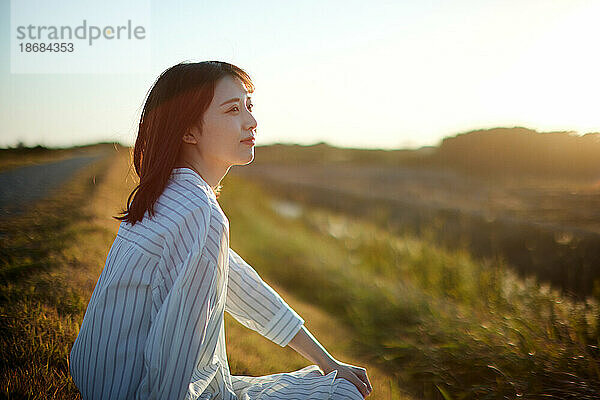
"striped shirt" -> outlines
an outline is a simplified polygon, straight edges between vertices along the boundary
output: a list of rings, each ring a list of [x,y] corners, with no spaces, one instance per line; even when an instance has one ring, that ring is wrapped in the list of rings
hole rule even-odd
[[[108,254],[104,268],[93,292],[78,335],[70,353],[70,368],[71,374],[84,399],[202,399],[331,398],[336,371],[323,376],[314,365],[295,372],[258,377],[231,376],[226,355],[224,324],[224,311],[230,313],[236,320],[282,347],[286,346],[305,322],[229,245],[229,221],[221,209],[210,186],[198,173],[186,168],[175,168],[165,189],[155,204],[155,215],[132,225],[122,222]]]

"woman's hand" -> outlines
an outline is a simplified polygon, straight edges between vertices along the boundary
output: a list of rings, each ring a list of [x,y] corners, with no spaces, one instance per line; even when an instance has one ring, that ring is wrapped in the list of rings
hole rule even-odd
[[[360,367],[341,362],[334,359],[326,365],[320,366],[320,367],[326,375],[332,371],[337,370],[337,378],[344,378],[355,385],[361,394],[366,398],[372,391],[372,387],[367,375],[365,368]]]
[[[355,366],[341,362],[332,357],[322,346],[312,334],[303,325],[295,336],[287,345],[309,360],[317,364],[326,375],[332,371],[337,370],[337,377],[344,378],[356,386],[363,397],[367,397],[371,393],[372,388],[364,368]]]

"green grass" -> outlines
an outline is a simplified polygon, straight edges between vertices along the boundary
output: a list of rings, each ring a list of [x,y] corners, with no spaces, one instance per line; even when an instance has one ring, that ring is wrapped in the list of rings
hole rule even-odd
[[[69,376],[68,365],[68,353],[78,331],[78,321],[86,307],[86,298],[75,283],[80,279],[76,275],[81,267],[69,252],[69,246],[74,242],[92,238],[85,227],[90,217],[84,206],[94,194],[96,186],[101,183],[108,161],[104,159],[80,170],[71,182],[62,188],[61,192],[39,203],[21,216],[3,220],[1,225],[0,274],[0,378],[1,396],[7,398],[47,399],[52,398],[80,398],[78,393]]]
[[[229,174],[220,201],[231,223],[231,245],[269,282],[286,290],[285,296],[305,318],[309,327],[318,327],[313,333],[331,350],[337,342],[349,341],[348,350],[370,371],[377,377],[383,370],[394,379],[387,392],[391,398],[401,397],[398,388],[408,389],[416,398],[440,399],[495,398],[597,398],[600,392],[598,304],[594,301],[574,302],[532,279],[519,279],[500,259],[475,262],[465,250],[444,251],[428,237],[395,236],[374,224],[316,208],[305,209],[300,218],[288,219],[274,213],[270,203],[277,199],[254,185]],[[116,229],[116,222],[109,219],[124,202],[132,183],[125,182],[126,166],[110,159],[81,171],[61,193],[43,202],[24,215],[2,222],[0,229],[0,357],[0,398],[80,398],[68,374],[68,353]],[[291,349],[281,349],[248,333],[228,319],[228,347],[233,373],[259,374],[289,370],[305,364]],[[347,326],[333,335],[328,331],[338,319]],[[341,347],[333,354],[343,361],[348,361]],[[382,397],[376,387],[372,399]]]
[[[557,292],[530,279],[519,279],[501,259],[477,262],[464,250],[444,251],[428,240],[408,236],[396,237],[372,224],[322,210],[308,209],[300,219],[286,219],[276,214],[269,205],[272,199],[258,188],[232,176],[227,178],[221,202],[231,222],[231,242],[269,277],[300,297],[340,316],[357,332],[360,339],[355,345],[384,368],[397,374],[401,386],[410,388],[415,396],[425,398],[597,398],[600,393],[598,304],[593,300],[576,302],[560,296]]]

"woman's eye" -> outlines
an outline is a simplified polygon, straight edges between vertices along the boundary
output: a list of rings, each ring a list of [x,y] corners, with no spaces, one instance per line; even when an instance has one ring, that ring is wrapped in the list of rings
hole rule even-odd
[[[233,108],[228,111],[230,112],[235,111],[239,111],[239,108],[236,106],[234,107]],[[253,105],[254,104],[249,104],[248,107],[249,110],[252,111]]]

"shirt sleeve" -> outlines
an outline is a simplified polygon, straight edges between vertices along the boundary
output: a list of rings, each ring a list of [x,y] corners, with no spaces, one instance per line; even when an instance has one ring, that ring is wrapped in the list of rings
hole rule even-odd
[[[282,347],[286,346],[304,324],[304,320],[284,301],[278,293],[262,280],[258,273],[233,250],[229,247],[229,273],[227,294],[225,310],[243,325],[259,333],[263,336]]]
[[[185,397],[200,354],[204,354],[210,340],[207,336],[208,323],[216,305],[216,286],[217,266],[203,252],[209,231],[213,234],[213,230],[209,228],[211,210],[208,205],[194,211],[194,218],[198,223],[198,232],[194,232],[194,240],[185,258],[180,271],[157,314],[152,324],[145,346],[144,357],[146,373],[139,390],[143,397],[158,399],[181,399]],[[200,387],[195,388],[203,392],[210,382],[200,382]]]

